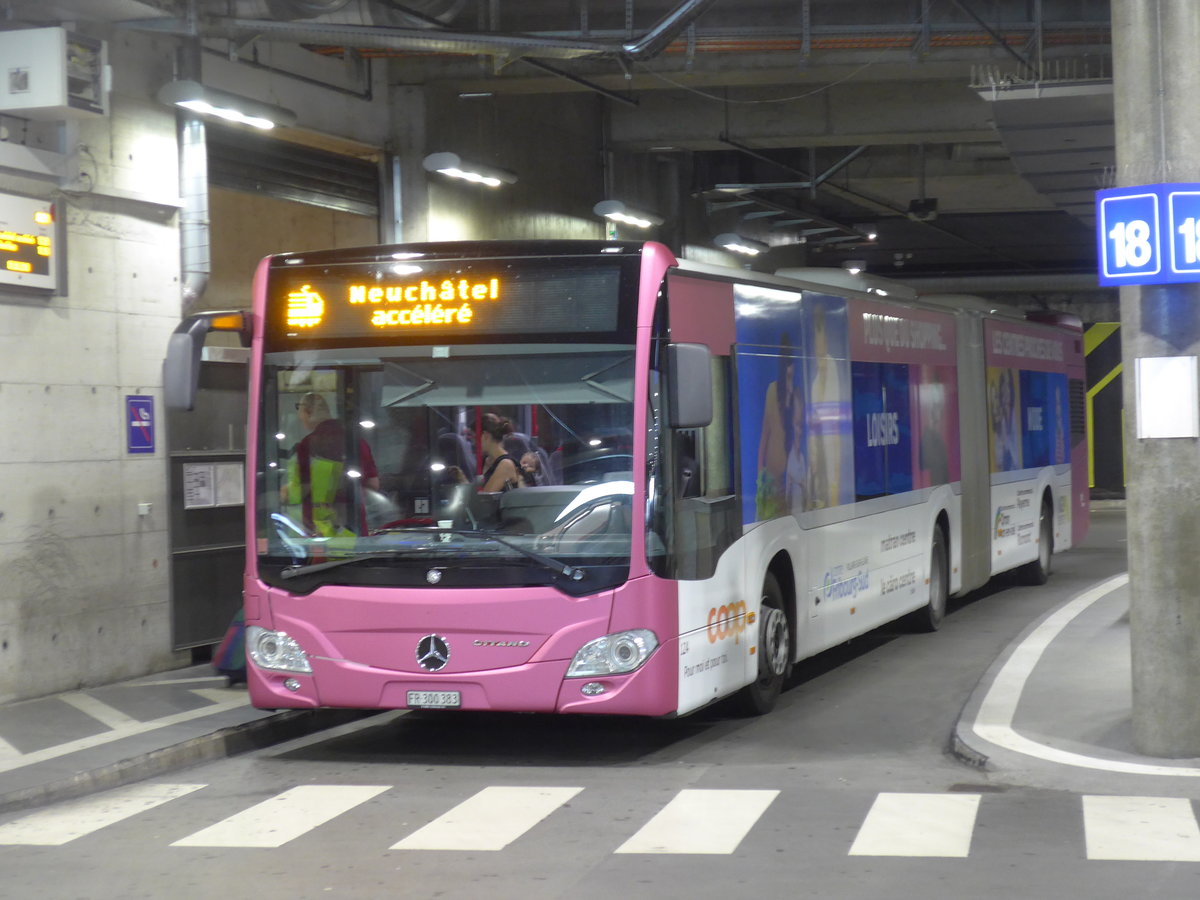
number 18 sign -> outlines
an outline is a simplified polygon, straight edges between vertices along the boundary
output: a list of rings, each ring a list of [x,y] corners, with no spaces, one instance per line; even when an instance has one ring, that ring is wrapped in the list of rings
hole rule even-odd
[[[1097,236],[1100,265],[1099,280],[1102,285],[1149,284],[1200,282],[1200,183],[1171,183],[1109,189],[1097,193]]]

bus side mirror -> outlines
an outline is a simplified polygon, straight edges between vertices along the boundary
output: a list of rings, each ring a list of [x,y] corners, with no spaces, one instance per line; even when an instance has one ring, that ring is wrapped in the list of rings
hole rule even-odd
[[[198,385],[202,352],[207,334],[213,330],[238,332],[244,346],[248,346],[250,337],[250,315],[239,311],[229,312],[202,312],[185,318],[170,336],[163,369],[164,401],[167,408],[190,411],[194,408]]]
[[[713,414],[711,353],[706,345],[690,343],[674,343],[666,346],[666,358],[669,419],[669,425],[673,428],[692,428],[705,427],[711,423]]]

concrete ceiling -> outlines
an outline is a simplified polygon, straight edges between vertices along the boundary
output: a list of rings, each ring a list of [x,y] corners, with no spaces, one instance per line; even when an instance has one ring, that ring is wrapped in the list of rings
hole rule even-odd
[[[452,94],[583,93],[608,97],[610,150],[685,160],[689,192],[717,232],[735,230],[820,266],[861,258],[879,275],[1083,277],[1096,270],[1090,199],[1113,167],[1109,8],[1102,0],[493,0],[195,0],[201,34],[243,48],[252,41],[287,41],[327,55],[350,52],[385,61],[393,83],[418,84]],[[37,13],[105,20],[170,34],[186,29],[184,0],[0,0],[10,19]],[[875,241],[853,239],[868,228],[879,235]]]

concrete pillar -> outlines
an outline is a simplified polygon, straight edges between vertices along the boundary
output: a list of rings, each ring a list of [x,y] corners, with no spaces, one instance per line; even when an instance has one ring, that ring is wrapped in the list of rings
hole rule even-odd
[[[425,90],[418,86],[402,86],[394,89],[391,95],[391,120],[397,124],[391,143],[391,148],[398,162],[394,195],[399,207],[392,210],[395,222],[393,240],[397,242],[413,242],[429,240],[429,178],[422,165],[424,157],[430,152],[444,148],[428,148],[427,142]]]
[[[1129,563],[1130,567],[1134,739],[1140,753],[1175,758],[1200,756],[1200,445],[1193,439],[1139,440],[1136,435],[1136,386],[1133,374],[1137,358],[1200,355],[1200,284],[1173,286],[1123,287],[1120,300],[1122,325],[1127,427]],[[1200,42],[1200,5],[1193,0],[1111,0],[1118,186],[1179,181],[1200,182],[1200,118],[1195,112],[1200,80],[1194,57]]]

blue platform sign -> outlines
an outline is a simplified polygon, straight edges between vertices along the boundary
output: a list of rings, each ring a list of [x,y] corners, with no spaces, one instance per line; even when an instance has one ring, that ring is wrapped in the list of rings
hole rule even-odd
[[[125,413],[127,429],[127,452],[133,454],[153,453],[155,448],[154,404],[152,396],[140,395],[126,395]]]
[[[1186,283],[1200,281],[1200,183],[1168,183],[1110,189],[1098,192],[1096,202],[1100,284],[1105,285]]]

